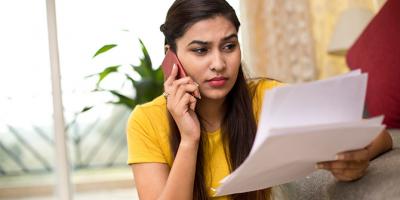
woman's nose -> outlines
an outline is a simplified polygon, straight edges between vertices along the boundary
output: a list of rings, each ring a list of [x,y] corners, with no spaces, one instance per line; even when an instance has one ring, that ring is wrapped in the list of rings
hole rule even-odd
[[[214,71],[219,72],[223,71],[226,67],[226,61],[222,53],[217,51],[218,52],[213,53],[212,57],[212,61],[210,67],[211,70]]]

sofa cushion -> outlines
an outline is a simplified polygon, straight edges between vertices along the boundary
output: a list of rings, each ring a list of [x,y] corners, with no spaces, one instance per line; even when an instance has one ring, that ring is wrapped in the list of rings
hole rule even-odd
[[[385,116],[384,123],[389,127],[396,128],[400,128],[400,40],[400,0],[388,0],[376,16],[372,20],[355,43],[350,49],[347,55],[347,64],[352,69],[360,68],[364,72],[368,72],[369,77],[367,90],[366,107],[369,115],[374,116],[384,114]]]

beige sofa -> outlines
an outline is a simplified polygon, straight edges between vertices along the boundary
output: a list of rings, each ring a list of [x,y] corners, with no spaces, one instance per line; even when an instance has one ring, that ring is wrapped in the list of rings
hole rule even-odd
[[[357,199],[370,200],[400,199],[400,129],[390,130],[389,131],[393,139],[393,150],[390,151],[378,157],[371,162],[366,175],[362,178],[353,182],[338,182],[329,172],[322,170],[317,171],[305,178],[280,186],[280,188],[287,199],[293,199],[322,200],[327,199],[331,200],[336,199],[344,199],[359,200]]]

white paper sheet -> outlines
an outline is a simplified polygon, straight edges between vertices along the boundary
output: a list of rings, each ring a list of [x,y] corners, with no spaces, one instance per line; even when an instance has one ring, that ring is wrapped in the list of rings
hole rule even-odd
[[[367,75],[362,73],[361,75],[359,70],[325,80],[295,85],[290,85],[272,89],[266,92],[263,102],[263,106],[260,119],[258,130],[266,130],[272,127],[281,127],[316,124],[352,121],[361,119],[363,111],[366,91]],[[256,139],[254,145],[256,148],[265,139],[266,135],[257,133]]]
[[[250,154],[238,169],[221,181],[221,185],[217,190],[217,196],[250,191],[261,189],[289,182],[307,175],[315,170],[314,164],[321,161],[334,160],[337,153],[345,151],[363,148],[369,144],[385,127],[381,124],[383,117],[379,117],[362,121],[362,114],[365,95],[367,75],[357,71],[326,80],[309,83],[281,87],[266,92],[261,115],[256,139]]]

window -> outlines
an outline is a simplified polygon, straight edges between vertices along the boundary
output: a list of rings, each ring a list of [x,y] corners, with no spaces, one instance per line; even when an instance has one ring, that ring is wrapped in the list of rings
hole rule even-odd
[[[126,145],[124,132],[125,122],[131,110],[122,107],[103,103],[113,99],[109,94],[92,94],[97,79],[84,77],[98,72],[111,65],[120,64],[124,65],[137,64],[141,55],[138,39],[142,39],[147,48],[153,62],[153,67],[159,66],[163,58],[163,50],[164,38],[158,27],[163,23],[168,7],[172,4],[173,0],[161,1],[157,0],[141,1],[124,0],[116,1],[107,0],[103,1],[89,0],[82,1],[74,0],[58,0],[56,4],[61,74],[65,121],[68,126],[68,146],[74,183],[81,183],[82,179],[94,174],[97,180],[106,173],[122,172],[116,175],[131,182],[131,173],[126,164]],[[54,185],[54,141],[49,52],[46,12],[46,1],[14,0],[14,1],[0,1],[0,17],[2,29],[0,54],[2,58],[0,62],[0,123],[0,189],[24,186],[35,187],[41,185],[48,189],[44,192],[36,191],[25,196],[49,195]],[[104,44],[117,44],[120,46],[93,59],[94,53]],[[104,81],[105,87],[120,87],[122,84],[117,76]],[[94,104],[94,109],[74,117],[82,108]],[[230,0],[231,5],[238,11],[238,0]],[[85,191],[77,187],[76,191]],[[89,171],[93,169],[100,170],[95,172]]]

